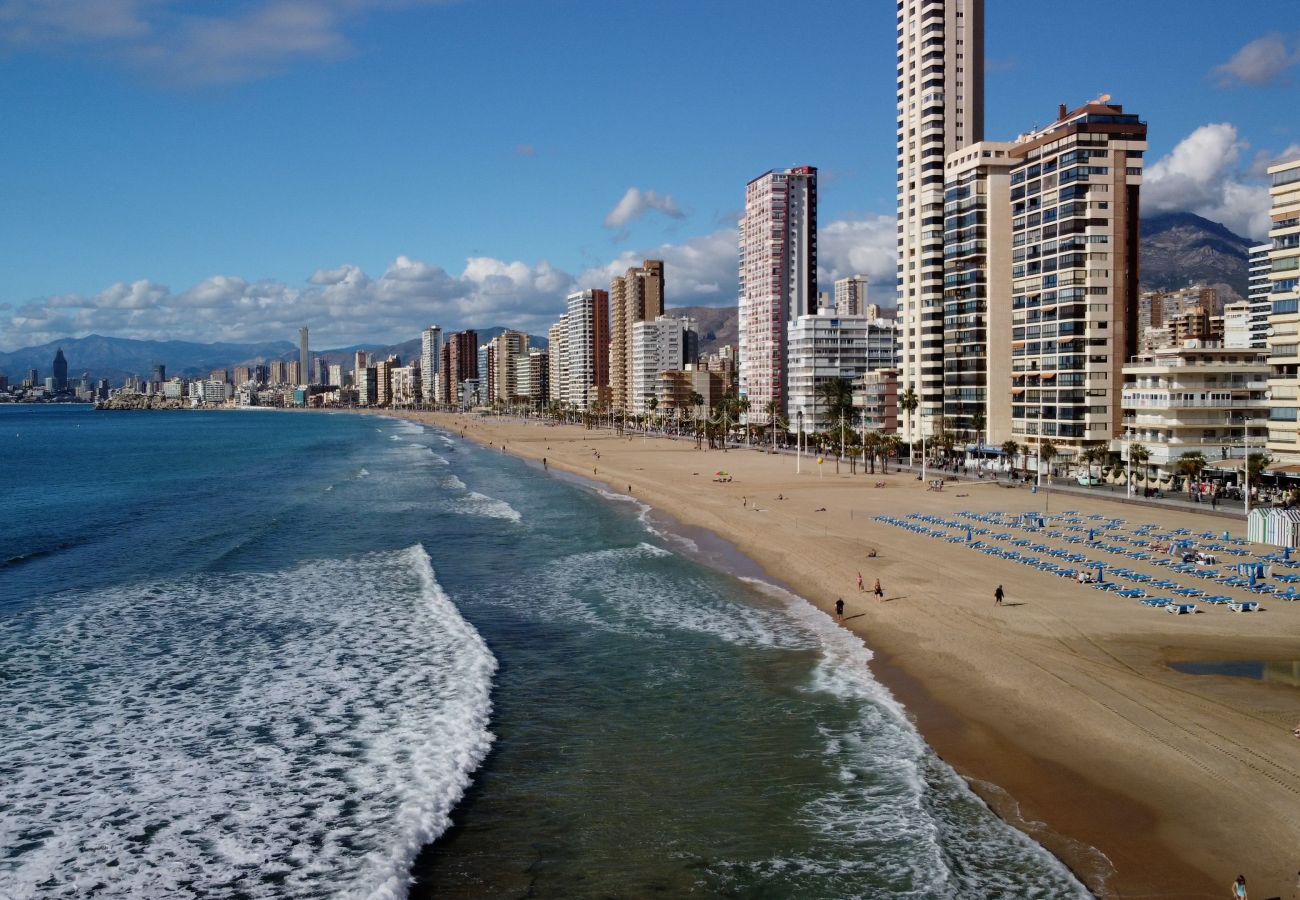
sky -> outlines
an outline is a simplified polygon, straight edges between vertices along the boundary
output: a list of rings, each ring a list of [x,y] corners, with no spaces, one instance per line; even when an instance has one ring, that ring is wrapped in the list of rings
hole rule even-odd
[[[874,299],[892,303],[895,242],[895,4],[886,0],[811,0],[801,5],[754,0],[87,0],[0,0],[0,351],[93,333],[150,339],[291,341],[304,323],[319,347],[406,340],[434,322],[449,330],[505,325],[544,334],[571,289],[608,286],[609,277],[646,258],[665,258],[668,306],[736,303],[736,223],[747,181],[774,167],[819,167],[819,280],[867,273]],[[986,19],[986,138],[1006,140],[1054,119],[1059,102],[1072,108],[1105,93],[1150,123],[1143,211],[1195,211],[1255,239],[1264,236],[1267,206],[1264,165],[1300,152],[1300,26],[1276,0],[1182,0],[1178,5],[1092,0],[1082,18],[1072,5],[988,0]]]

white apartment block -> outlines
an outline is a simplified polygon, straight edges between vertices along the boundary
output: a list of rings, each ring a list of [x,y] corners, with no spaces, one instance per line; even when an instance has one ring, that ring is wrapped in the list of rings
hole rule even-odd
[[[866,316],[840,317],[828,310],[823,315],[802,315],[789,326],[789,417],[793,427],[797,427],[798,413],[803,412],[803,431],[812,432],[835,426],[825,418],[825,411],[817,393],[821,385],[838,377],[856,383],[866,372],[895,369],[897,365],[897,327],[893,320],[869,320]],[[750,414],[760,416],[760,421],[766,421],[766,412],[752,409]]]
[[[652,321],[633,322],[629,365],[630,403],[628,411],[637,416],[649,414],[648,400],[657,396],[660,372],[683,369],[685,362],[687,333],[695,330],[694,322],[688,318],[677,318],[660,315]]]
[[[1269,384],[1271,394],[1268,448],[1271,454],[1289,463],[1300,462],[1300,444],[1297,433],[1297,420],[1300,402],[1297,392],[1297,377],[1300,372],[1300,230],[1300,160],[1269,166],[1271,209],[1269,267],[1268,275],[1270,304],[1268,344],[1269,363],[1272,369]]]
[[[1106,445],[1121,432],[1123,364],[1137,353],[1138,199],[1146,141],[1146,124],[1120,106],[1098,100],[1067,113],[1062,104],[1056,122],[1016,140],[1012,153],[1017,162],[1011,173],[1012,231],[1012,438],[1035,448],[1042,442],[1053,441],[1064,458],[1076,454],[1086,446]]]
[[[422,374],[420,367],[411,365],[407,366],[392,367],[389,371],[389,397],[390,405],[394,407],[412,407],[423,401]]]
[[[914,388],[922,403],[915,414],[905,417],[903,439],[913,441],[936,428],[943,410],[943,371],[944,163],[957,150],[984,138],[984,0],[900,0],[897,17],[897,118],[898,276],[897,312],[901,328],[901,389]]]
[[[1267,338],[1268,320],[1271,313],[1271,285],[1269,277],[1271,242],[1250,247],[1248,251],[1248,292],[1247,301],[1250,307],[1251,335],[1251,346],[1255,348],[1267,348]]]
[[[548,373],[549,401],[563,404],[567,403],[564,396],[564,374],[567,356],[565,351],[567,331],[567,314],[561,316],[560,320],[548,329]]]
[[[833,287],[833,301],[835,313],[840,316],[865,316],[868,303],[868,277],[860,274],[836,280]]]
[[[994,447],[1011,438],[1011,226],[1010,173],[1014,162],[1011,144],[979,140],[948,156],[945,170],[943,320],[943,426],[968,440],[979,439]],[[983,427],[976,429],[976,415],[983,415]]]
[[[1231,349],[1243,349],[1252,347],[1251,303],[1247,300],[1226,304],[1224,308],[1223,323],[1223,347]]]
[[[565,325],[561,401],[583,410],[595,409],[608,396],[608,377],[609,307],[607,291],[589,289],[569,294],[566,299],[566,312],[563,319]]]
[[[787,326],[799,316],[813,312],[817,299],[817,170],[808,166],[778,171],[770,171],[748,183],[746,189],[745,214],[739,225],[739,391],[750,401],[752,409],[763,409],[768,402],[776,402],[781,410],[786,408],[786,350]]]
[[[421,331],[421,352],[420,365],[422,376],[423,401],[428,404],[434,404],[439,396],[440,368],[441,355],[443,344],[443,336],[441,328],[435,324]],[[334,382],[341,386],[341,382]]]
[[[1137,357],[1123,367],[1124,384],[1122,398],[1124,430],[1121,442],[1121,458],[1128,459],[1130,445],[1140,443],[1149,453],[1149,464],[1170,471],[1186,453],[1199,452],[1211,462],[1244,455],[1247,433],[1254,450],[1261,448],[1267,431],[1269,408],[1265,396],[1269,371],[1265,351],[1202,346],[1196,341],[1188,341],[1189,346],[1160,348]]]

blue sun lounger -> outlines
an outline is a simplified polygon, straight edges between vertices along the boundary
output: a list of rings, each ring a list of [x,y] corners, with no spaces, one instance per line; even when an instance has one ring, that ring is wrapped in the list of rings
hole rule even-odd
[[[1208,596],[1201,598],[1203,602],[1213,605],[1222,605],[1234,602],[1231,597],[1224,595],[1216,595],[1214,596]]]
[[[1167,598],[1148,598],[1140,600],[1140,602],[1143,606],[1158,608],[1166,607],[1171,604],[1171,600]]]

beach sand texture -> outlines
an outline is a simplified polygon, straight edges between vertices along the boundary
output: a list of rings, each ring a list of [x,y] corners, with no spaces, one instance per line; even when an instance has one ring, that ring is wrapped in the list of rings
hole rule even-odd
[[[1260,897],[1287,894],[1300,867],[1300,743],[1290,733],[1300,715],[1297,686],[1173,671],[1168,661],[1300,660],[1300,604],[1265,599],[1262,613],[1236,614],[1219,605],[1194,616],[1176,616],[956,544],[878,522],[875,515],[1042,510],[1049,496],[986,482],[950,484],[941,492],[930,492],[910,474],[852,475],[806,456],[799,476],[793,459],[748,449],[700,450],[689,441],[611,435],[608,430],[446,414],[401,414],[574,474],[631,494],[687,525],[711,530],[757,562],[767,574],[830,613],[838,596],[846,602],[845,622],[877,652],[876,674],[905,703],[925,738],[997,811],[1057,854],[1101,897],[1219,897],[1240,871]],[[1057,494],[1050,507],[1181,528],[1244,536],[1243,522]],[[1123,566],[1158,576],[1166,570],[1125,558]],[[1005,606],[993,605],[996,585],[1006,588]],[[879,577],[887,602],[870,596]],[[1201,579],[1173,576],[1188,586],[1205,587]],[[714,481],[717,469],[732,474],[729,482]]]

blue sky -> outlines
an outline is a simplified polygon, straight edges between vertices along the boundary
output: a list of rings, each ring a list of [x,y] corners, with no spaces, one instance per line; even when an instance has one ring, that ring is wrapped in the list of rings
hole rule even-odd
[[[735,221],[746,181],[769,168],[810,163],[821,168],[822,278],[865,271],[886,300],[893,269],[894,117],[894,3],[885,2],[566,2],[562,0],[239,0],[0,0],[0,349],[94,331],[122,336],[210,340],[289,336],[305,321],[323,344],[408,339],[423,325],[546,327],[573,286],[597,286],[644,254],[668,259],[669,304],[730,305],[735,297]],[[990,1],[987,17],[986,137],[1007,139],[1105,91],[1149,122],[1151,143],[1144,208],[1193,210],[1260,236],[1263,161],[1296,150],[1300,26],[1278,20],[1278,3],[1187,0],[1177,5],[1093,0],[1083,21],[1068,5]]]

